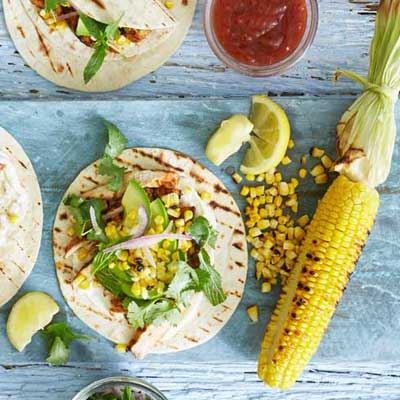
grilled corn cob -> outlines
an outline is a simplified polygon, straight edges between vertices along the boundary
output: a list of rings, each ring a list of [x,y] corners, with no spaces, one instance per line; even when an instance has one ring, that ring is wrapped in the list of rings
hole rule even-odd
[[[379,204],[378,192],[361,183],[354,183],[344,176],[339,176],[332,184],[319,204],[300,249],[300,254],[279,300],[263,341],[259,361],[258,372],[261,379],[271,386],[286,389],[293,385],[317,349],[319,344],[345,288],[373,224]]]

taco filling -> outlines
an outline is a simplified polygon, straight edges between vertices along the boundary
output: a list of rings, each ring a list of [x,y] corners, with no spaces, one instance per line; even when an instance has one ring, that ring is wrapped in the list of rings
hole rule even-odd
[[[126,141],[114,125],[107,123],[110,141],[105,154],[99,163],[99,173],[110,177],[106,185],[79,194],[71,193],[66,196],[63,202],[69,213],[67,217],[71,224],[68,232],[70,239],[65,256],[74,266],[75,276],[72,284],[77,290],[90,291],[91,301],[96,302],[96,288],[101,287],[112,295],[112,306],[114,311],[124,313],[131,326],[136,329],[167,322],[173,325],[178,323],[183,311],[190,307],[192,298],[196,292],[203,294],[214,307],[225,301],[226,296],[222,288],[221,276],[213,266],[215,245],[218,234],[215,228],[216,222],[211,208],[207,203],[207,195],[197,193],[189,179],[174,172],[158,171],[147,171],[127,172],[113,160],[122,150]]]
[[[139,29],[131,27],[120,26],[120,22],[124,14],[122,11],[120,18],[107,24],[99,21],[85,14],[68,1],[64,0],[29,0],[36,9],[39,16],[44,21],[51,31],[62,31],[68,29],[85,45],[95,50],[84,69],[84,81],[86,85],[100,69],[107,54],[112,53],[121,54],[122,56],[129,57],[136,54],[130,54],[131,48],[137,49],[142,43],[147,38],[153,33],[161,37],[171,33],[166,29],[160,29],[157,34],[151,29]]]

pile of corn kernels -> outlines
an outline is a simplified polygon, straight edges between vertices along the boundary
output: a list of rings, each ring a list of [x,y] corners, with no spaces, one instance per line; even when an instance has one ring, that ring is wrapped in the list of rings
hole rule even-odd
[[[240,194],[246,199],[245,216],[245,224],[247,228],[247,239],[251,247],[250,255],[255,261],[255,272],[257,280],[262,280],[261,291],[267,294],[278,281],[285,283],[297,259],[301,242],[306,232],[310,219],[308,215],[298,215],[299,207],[298,196],[296,192],[301,180],[305,179],[310,172],[316,184],[324,184],[328,182],[328,173],[333,164],[331,158],[321,149],[314,147],[310,149],[311,159],[319,159],[318,163],[307,169],[307,155],[302,155],[300,159],[300,166],[298,170],[298,176],[285,181],[278,169],[255,176],[250,174],[245,176],[246,183],[240,187]],[[236,172],[231,177],[238,184],[243,183],[243,177]],[[293,162],[287,154],[281,162],[281,168]],[[288,148],[292,149],[295,143],[290,139]]]

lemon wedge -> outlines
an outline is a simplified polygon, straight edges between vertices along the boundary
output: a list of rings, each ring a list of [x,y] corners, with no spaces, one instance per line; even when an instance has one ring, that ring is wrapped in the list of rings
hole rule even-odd
[[[218,166],[230,156],[238,151],[242,145],[250,140],[250,134],[253,128],[253,125],[245,115],[241,114],[235,114],[228,119],[223,121],[220,126],[210,138],[206,147],[205,153],[208,159],[213,163]]]
[[[7,336],[12,345],[20,352],[31,342],[33,335],[50,323],[54,315],[59,312],[59,308],[56,302],[48,295],[42,292],[30,292],[19,299],[12,308],[7,321]]]
[[[246,152],[240,168],[241,172],[245,174],[259,174],[275,168],[282,160],[285,155],[290,137],[290,126],[289,121],[285,112],[280,106],[266,96],[262,95],[255,95],[252,99],[252,107],[250,117],[251,122],[254,124],[253,133],[250,139],[250,147]]]

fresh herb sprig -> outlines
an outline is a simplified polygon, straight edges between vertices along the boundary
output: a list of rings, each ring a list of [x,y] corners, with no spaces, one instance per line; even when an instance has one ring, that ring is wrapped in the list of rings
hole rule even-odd
[[[95,20],[80,12],[79,15],[81,21],[88,31],[91,37],[93,37],[96,41],[94,45],[94,52],[88,62],[84,70],[84,81],[86,85],[100,69],[104,61],[109,45],[109,41],[117,38],[119,34],[119,30],[118,28],[120,20],[118,20],[108,25],[102,23]]]
[[[123,187],[123,178],[126,168],[117,166],[114,162],[113,159],[120,155],[124,149],[127,143],[127,139],[118,128],[118,127],[110,122],[105,120],[104,123],[106,127],[108,135],[108,143],[106,146],[104,154],[99,165],[99,173],[102,175],[109,176],[110,178],[107,185],[110,190],[117,192]]]
[[[213,266],[208,252],[208,248],[215,248],[217,237],[217,232],[212,227],[206,218],[200,216],[195,219],[189,229],[189,232],[200,247],[200,250],[198,256],[200,263],[199,268],[195,270],[198,277],[198,290],[203,292],[213,306],[223,303],[226,299],[226,295],[223,290],[221,276],[217,270]]]
[[[139,397],[135,395],[135,393],[132,388],[133,387],[127,386],[122,390],[121,396],[113,393],[96,393],[92,395],[87,399],[89,400],[135,400],[139,399]],[[140,395],[140,399],[146,400],[150,400],[148,396],[146,395]]]
[[[68,325],[64,322],[56,322],[50,324],[44,329],[44,333],[49,339],[50,346],[49,349],[49,355],[46,361],[50,364],[56,366],[62,365],[68,362],[69,356],[69,348],[72,341],[89,339],[88,336],[78,334],[72,331]]]
[[[67,4],[66,0],[45,0],[45,11],[48,12],[55,10],[59,5],[63,5]]]

